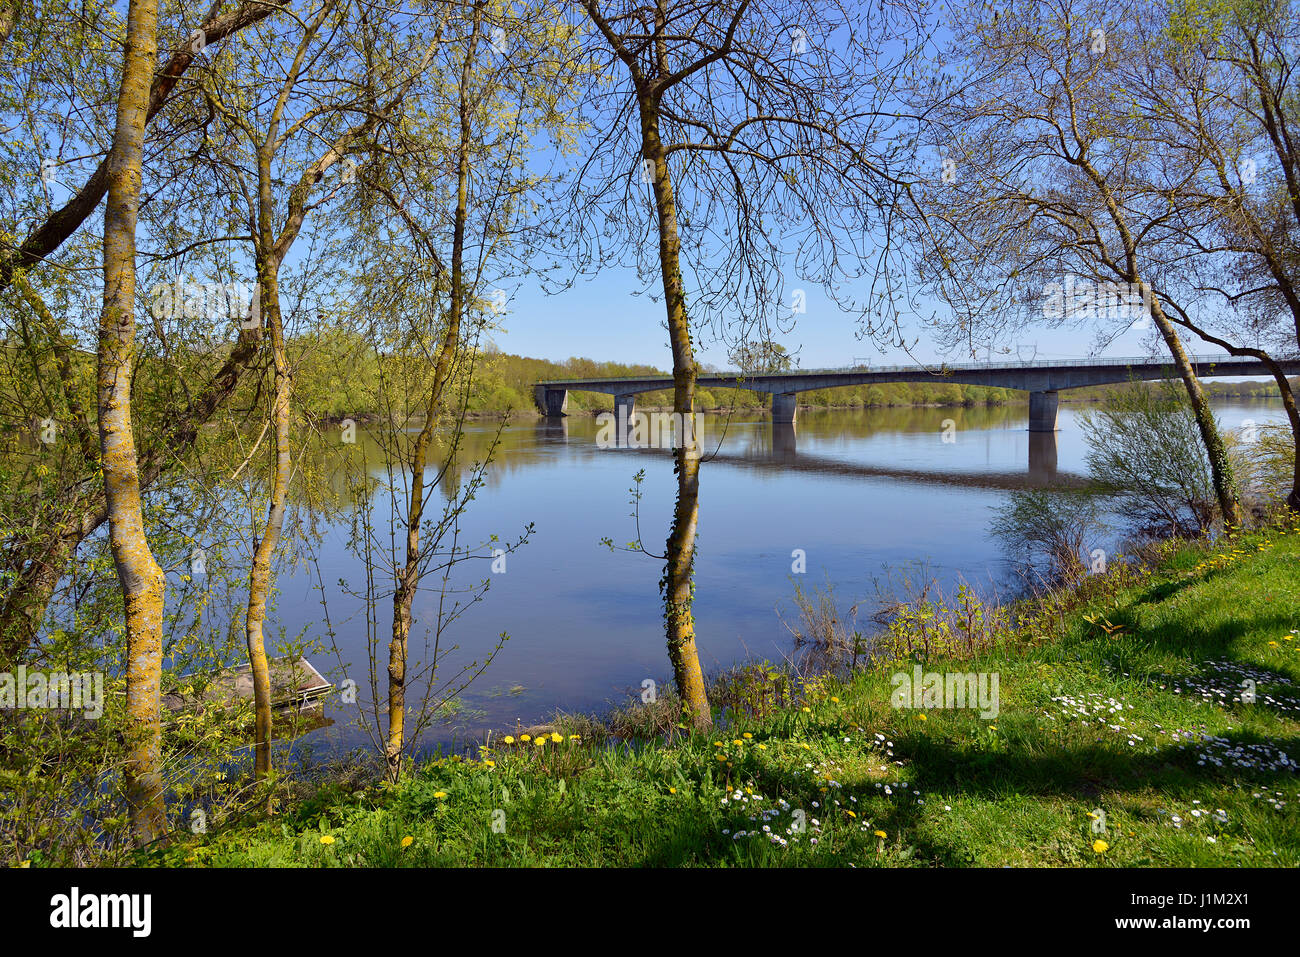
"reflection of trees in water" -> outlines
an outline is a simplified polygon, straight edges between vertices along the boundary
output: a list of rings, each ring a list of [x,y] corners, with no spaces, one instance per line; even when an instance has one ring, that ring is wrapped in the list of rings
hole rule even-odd
[[[499,419],[484,419],[466,424],[456,449],[445,436],[435,436],[431,448],[430,461],[438,463],[429,470],[443,469],[437,486],[446,502],[459,496],[466,475],[487,458],[496,438]],[[351,505],[358,504],[357,497],[361,492],[361,486],[348,478],[341,454],[353,456],[346,461],[354,467],[363,468],[372,480],[386,479],[385,457],[375,433],[364,426],[357,426],[355,440],[345,453],[329,449],[319,450],[317,462],[322,468],[322,478],[337,497]],[[500,485],[503,477],[536,461],[539,457],[527,455],[532,439],[533,422],[524,421],[510,424],[502,431],[492,466],[485,474],[485,485],[490,488]],[[407,431],[418,431],[417,423]]]
[[[847,443],[892,434],[940,433],[945,419],[952,419],[958,431],[1024,430],[1025,406],[951,406],[836,409],[800,409],[795,426],[779,428],[747,411],[728,418],[725,413],[705,413],[704,447],[707,461],[765,471],[793,470],[849,478],[884,478],[956,486],[1013,489],[1046,485],[1077,486],[1083,477],[1056,471],[1055,437],[1050,434],[1029,434],[1029,460],[1025,467],[998,472],[949,471],[895,468],[888,463],[854,463],[821,456],[815,449],[839,442]],[[486,488],[497,488],[512,474],[559,460],[555,453],[559,445],[572,455],[621,454],[668,457],[663,450],[600,450],[594,443],[599,426],[595,416],[579,412],[560,419],[518,417],[510,421],[500,435],[501,445],[485,478]],[[361,488],[349,480],[344,464],[365,462],[372,479],[382,476],[383,454],[370,430],[359,424],[353,445],[341,443],[337,426],[330,428],[304,452],[304,482],[294,485],[295,501],[321,516],[356,504]],[[459,450],[439,481],[440,494],[448,501],[457,496],[467,473],[489,453],[499,421],[487,418],[466,423]],[[1257,403],[1238,401],[1232,404],[1274,409],[1277,404],[1263,400]],[[447,448],[438,446],[436,461],[443,461]],[[721,450],[713,452],[718,440],[725,437]]]
[[[927,406],[841,409],[835,410],[800,409],[798,415],[800,424],[811,428],[815,423],[818,436],[830,438],[867,438],[881,433],[896,432],[918,433],[941,430],[943,419],[953,419],[959,430],[983,430],[1019,422],[1025,418],[1025,408],[1020,405],[976,406]]]

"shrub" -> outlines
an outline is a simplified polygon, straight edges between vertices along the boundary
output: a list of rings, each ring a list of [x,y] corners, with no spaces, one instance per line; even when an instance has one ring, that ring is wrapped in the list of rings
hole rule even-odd
[[[1093,489],[1058,491],[1030,489],[1014,491],[998,509],[990,530],[992,535],[1000,540],[1008,552],[1021,558],[1028,574],[1045,569],[1037,574],[1044,586],[1075,585],[1089,573],[1089,564],[1084,560],[1085,551],[1107,527],[1102,517],[1102,499]]]
[[[1141,531],[1154,536],[1199,534],[1210,530],[1217,510],[1209,463],[1192,408],[1176,383],[1170,381],[1158,389],[1130,388],[1109,392],[1101,409],[1085,413],[1081,418],[1082,429],[1090,447],[1087,460],[1093,479],[1114,498],[1118,509]]]
[[[972,658],[1016,638],[1019,632],[1011,610],[1008,606],[984,602],[965,581],[959,584],[956,596],[950,602],[933,579],[928,579],[916,590],[909,581],[905,583],[910,592],[905,599],[886,606],[875,616],[886,628],[872,639],[872,657],[877,660],[914,660],[923,663],[932,659],[962,660]]]

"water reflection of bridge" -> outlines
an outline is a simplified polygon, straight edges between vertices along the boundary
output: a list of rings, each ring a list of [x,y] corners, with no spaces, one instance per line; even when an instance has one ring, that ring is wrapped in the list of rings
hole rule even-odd
[[[712,443],[705,442],[702,459],[706,463],[737,467],[763,472],[806,472],[826,476],[866,479],[876,478],[930,485],[1011,490],[1038,486],[1071,487],[1084,485],[1086,478],[1075,473],[1058,471],[1057,432],[1029,432],[1029,470],[961,471],[947,472],[854,462],[814,453],[799,453],[797,447],[797,426],[793,423],[769,423],[767,429],[760,433],[767,441],[754,442],[742,450],[715,450]],[[548,417],[539,420],[535,428],[541,444],[569,444],[568,418]],[[667,449],[626,447],[615,453],[662,457],[669,454]]]

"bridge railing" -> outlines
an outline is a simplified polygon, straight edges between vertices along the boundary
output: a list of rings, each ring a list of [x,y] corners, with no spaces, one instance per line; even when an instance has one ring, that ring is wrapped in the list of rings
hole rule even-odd
[[[785,371],[744,373],[739,371],[701,372],[698,378],[713,378],[753,380],[762,378],[854,373],[891,374],[930,371],[941,376],[946,372],[1001,371],[1041,368],[1045,369],[1067,367],[1128,367],[1138,365],[1173,365],[1173,360],[1168,357],[1147,357],[1112,357],[1065,359],[1040,359],[987,362],[920,364],[880,366],[864,365],[811,369],[793,369]],[[669,374],[610,377],[575,377],[568,379],[546,380],[539,381],[539,385],[561,385],[580,382],[614,383],[622,381],[631,382],[662,378],[671,379]],[[1191,355],[1188,360],[1195,366],[1222,364],[1226,362],[1258,362],[1250,357]],[[1300,361],[1293,357],[1278,360],[1284,364]]]

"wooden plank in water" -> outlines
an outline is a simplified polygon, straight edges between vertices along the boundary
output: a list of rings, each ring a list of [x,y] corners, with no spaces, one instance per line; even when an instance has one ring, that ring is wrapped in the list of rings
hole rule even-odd
[[[202,689],[192,694],[170,693],[163,696],[163,706],[170,711],[201,711],[211,707],[230,707],[242,700],[252,702],[254,695],[251,666],[247,664],[223,669],[191,680]],[[302,658],[280,657],[268,661],[271,680],[271,701],[273,710],[284,711],[303,707],[333,690],[334,686],[308,661]]]

